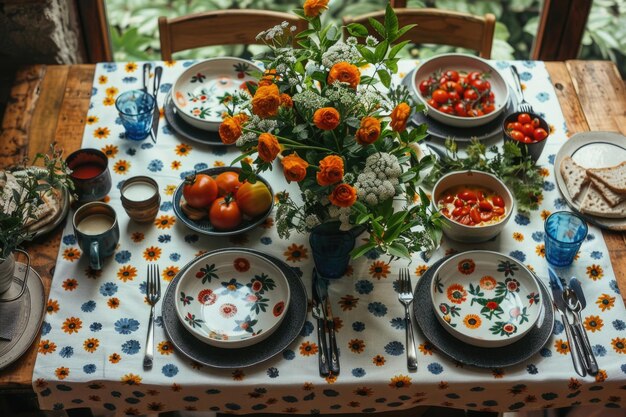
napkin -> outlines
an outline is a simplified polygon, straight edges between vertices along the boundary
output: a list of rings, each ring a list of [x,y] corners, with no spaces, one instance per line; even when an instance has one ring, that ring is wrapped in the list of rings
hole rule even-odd
[[[0,303],[0,339],[10,341],[15,335],[16,326],[19,321],[17,318],[21,308],[22,304],[20,299],[14,301],[6,303]]]

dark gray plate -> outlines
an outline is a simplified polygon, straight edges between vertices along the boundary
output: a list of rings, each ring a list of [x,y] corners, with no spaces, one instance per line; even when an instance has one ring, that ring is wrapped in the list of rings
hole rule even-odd
[[[458,141],[467,142],[473,139],[484,140],[492,139],[503,133],[502,124],[507,115],[511,114],[517,108],[518,102],[517,95],[511,90],[509,95],[509,99],[504,110],[493,121],[481,126],[468,128],[447,125],[428,116],[421,112],[416,112],[411,119],[411,123],[418,125],[425,123],[427,124],[427,133],[434,138],[443,139],[450,137]],[[402,82],[409,90],[413,94],[411,86],[415,69],[405,76]],[[412,97],[418,102],[418,98]]]
[[[163,300],[162,311],[162,317],[165,331],[178,351],[193,360],[207,366],[217,368],[237,368],[251,366],[262,362],[281,352],[291,344],[299,335],[304,325],[307,315],[307,295],[304,285],[295,271],[282,261],[274,257],[255,250],[236,248],[235,250],[257,254],[276,264],[284,273],[288,281],[290,290],[290,303],[284,319],[280,326],[266,339],[252,346],[234,349],[219,348],[203,343],[186,330],[177,315],[175,305],[175,289],[180,278],[187,269],[198,260],[198,258],[186,265],[169,284]],[[234,249],[226,248],[210,252],[208,254]]]
[[[185,121],[176,113],[176,109],[171,98],[171,94],[167,94],[164,104],[164,113],[167,121],[172,130],[185,138],[198,143],[213,146],[232,146],[223,143],[220,138],[218,132],[208,131],[197,128],[189,124]]]
[[[543,303],[543,311],[539,318],[536,326],[517,342],[503,347],[485,348],[470,345],[463,342],[453,336],[441,326],[433,310],[430,292],[430,286],[435,270],[448,258],[444,258],[434,263],[419,280],[415,290],[415,298],[413,304],[413,310],[415,318],[424,335],[439,351],[464,364],[485,368],[497,368],[511,366],[522,362],[528,359],[538,352],[546,343],[550,339],[554,325],[554,315],[551,303],[551,299],[544,284],[539,280]]]

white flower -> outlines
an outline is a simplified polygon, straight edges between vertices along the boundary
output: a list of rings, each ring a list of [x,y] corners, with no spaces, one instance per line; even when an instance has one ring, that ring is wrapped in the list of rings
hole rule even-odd
[[[305,222],[307,228],[312,228],[320,224],[321,223],[320,220],[317,215],[313,214],[311,214],[306,217]]]
[[[281,27],[283,28],[287,28],[289,25],[290,24],[286,21],[284,21],[281,23]]]
[[[320,108],[325,106],[326,102],[324,98],[315,92],[307,89],[300,93],[295,94],[292,98],[295,104],[300,106],[310,111],[314,111]]]
[[[373,36],[372,35],[368,35],[366,38],[366,42],[365,40],[367,46],[372,47],[376,46],[378,44],[378,40]]]
[[[347,62],[352,64],[356,63],[360,60],[361,56],[355,46],[339,41],[327,49],[327,51],[322,55],[322,65],[328,68],[339,62]]]
[[[253,132],[245,132],[237,139],[236,144],[237,147],[241,147],[244,146],[249,143],[254,143],[258,142],[258,136]]]
[[[347,38],[346,43],[351,46],[356,46],[358,42],[356,37],[352,36],[351,36]]]

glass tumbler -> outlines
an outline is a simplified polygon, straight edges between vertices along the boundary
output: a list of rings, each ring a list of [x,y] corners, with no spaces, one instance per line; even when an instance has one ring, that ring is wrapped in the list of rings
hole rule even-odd
[[[585,220],[580,216],[571,212],[564,211],[560,211],[552,214],[547,218],[544,225],[545,231],[545,254],[547,262],[554,266],[566,266],[572,263],[582,243],[586,237],[588,232],[588,227]]]
[[[155,100],[153,96],[141,90],[132,90],[123,93],[118,97],[115,104],[126,132],[126,138],[133,140],[142,140],[146,138],[150,132],[152,126],[153,116],[155,109]]]

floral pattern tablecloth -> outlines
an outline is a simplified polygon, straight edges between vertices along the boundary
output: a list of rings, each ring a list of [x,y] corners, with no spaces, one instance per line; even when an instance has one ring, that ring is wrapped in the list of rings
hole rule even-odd
[[[626,314],[600,229],[592,227],[571,272],[580,278],[589,303],[582,316],[601,369],[597,377],[578,378],[573,369],[562,324],[557,320],[552,338],[539,353],[520,365],[501,369],[481,369],[461,366],[440,353],[417,331],[418,371],[412,374],[406,370],[403,311],[393,288],[400,268],[409,265],[415,281],[433,262],[449,253],[474,247],[445,242],[428,263],[416,254],[411,263],[400,261],[388,264],[386,259],[372,255],[353,262],[346,277],[331,284],[330,292],[337,323],[342,370],[338,377],[321,378],[318,374],[317,343],[314,321],[310,313],[299,337],[281,354],[250,368],[219,370],[202,366],[177,353],[165,334],[159,316],[155,336],[157,348],[154,369],[145,372],[142,365],[149,310],[144,300],[146,264],[159,263],[164,287],[194,257],[206,251],[229,246],[252,247],[283,259],[298,271],[308,289],[311,282],[312,258],[306,235],[299,235],[286,242],[277,237],[272,218],[256,229],[244,235],[220,239],[204,237],[186,228],[174,215],[171,202],[173,191],[187,172],[208,167],[228,165],[238,154],[237,149],[206,146],[178,138],[162,117],[156,146],[149,139],[139,142],[126,140],[114,104],[117,94],[141,86],[141,62],[97,64],[82,146],[100,149],[108,155],[114,186],[107,200],[118,212],[122,236],[118,250],[99,273],[90,269],[78,246],[69,219],[63,233],[32,383],[42,409],[91,407],[96,413],[126,415],[169,410],[206,410],[237,413],[269,412],[302,414],[387,411],[425,404],[484,410],[511,410],[596,404],[603,407],[621,407],[626,378]],[[543,221],[552,211],[568,209],[554,182],[553,163],[556,152],[569,135],[546,69],[541,62],[517,62],[527,99],[550,122],[552,133],[539,161],[545,178],[541,207],[529,217],[517,213],[498,238],[479,247],[508,254],[535,270],[542,277],[547,276],[543,239]],[[159,183],[162,198],[161,211],[153,224],[141,225],[130,221],[121,206],[119,186],[127,177],[147,173]],[[192,61],[165,62],[159,104],[178,76]],[[287,185],[278,168],[266,176],[276,190],[297,191],[295,184]],[[402,61],[396,83],[418,63],[414,61]],[[507,78],[509,62],[494,62]]]

